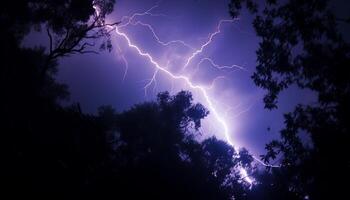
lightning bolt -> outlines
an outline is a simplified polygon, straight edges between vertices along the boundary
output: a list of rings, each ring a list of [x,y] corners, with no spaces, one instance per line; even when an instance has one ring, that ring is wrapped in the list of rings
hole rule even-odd
[[[147,92],[148,88],[152,85],[153,82],[154,84],[153,91],[157,90],[156,89],[157,83],[156,77],[159,71],[159,69],[156,69],[154,72],[152,77],[149,81],[144,87],[145,97],[147,97]]]
[[[123,76],[122,82],[124,82],[128,72],[129,64],[122,51],[122,50],[118,44],[116,44],[117,48],[117,53],[122,61],[124,62],[125,68]]]
[[[150,24],[144,23],[140,21],[135,21],[137,22],[130,22],[131,25],[140,25],[148,28],[151,32],[157,43],[163,46],[168,46],[174,44],[179,44],[184,46],[190,49],[195,49],[188,44],[181,40],[173,40],[166,42],[162,41],[156,33],[154,29]]]
[[[235,18],[237,19],[224,20],[220,20],[216,29],[216,31],[210,34],[207,40],[200,48],[193,52],[191,56],[188,57],[187,61],[186,61],[184,66],[183,69],[186,69],[190,63],[198,54],[202,53],[205,48],[206,47],[211,43],[214,37],[215,36],[220,33],[221,33],[221,25],[224,23],[232,23],[239,18]]]
[[[163,67],[157,62],[154,59],[150,54],[142,51],[138,46],[131,42],[131,41],[128,36],[124,33],[120,31],[118,27],[115,28],[116,32],[118,35],[126,40],[129,47],[135,50],[141,56],[147,58],[150,63],[154,65],[155,68],[162,72],[163,72],[168,75],[172,78],[174,79],[178,79],[183,81],[192,89],[197,90],[201,92],[206,101],[209,106],[209,109],[213,114],[217,120],[223,127],[226,138],[228,140],[229,144],[233,146],[233,144],[230,140],[229,135],[229,130],[226,123],[220,116],[213,105],[213,104],[205,88],[199,85],[196,85],[192,83],[190,79],[186,76],[182,75],[176,75],[171,72],[165,68]]]
[[[236,152],[240,152],[239,151],[230,138],[229,128],[226,122],[214,105],[213,100],[208,93],[208,90],[213,88],[213,86],[216,80],[224,77],[216,77],[209,88],[193,83],[189,77],[181,74],[179,75],[173,73],[167,69],[170,62],[169,60],[166,67],[163,66],[154,59],[151,54],[141,49],[137,44],[133,43],[126,33],[120,30],[122,28],[131,25],[139,25],[148,28],[152,34],[153,37],[157,43],[163,46],[167,46],[173,44],[180,44],[194,51],[192,53],[186,60],[183,69],[187,68],[196,56],[200,55],[204,50],[208,46],[212,43],[214,37],[220,33],[221,33],[221,27],[223,23],[233,23],[236,19],[229,19],[220,20],[214,32],[210,33],[205,43],[201,45],[199,49],[195,49],[188,44],[181,40],[174,40],[166,42],[162,41],[156,33],[155,29],[149,24],[138,21],[134,22],[135,17],[148,15],[151,16],[167,16],[162,14],[154,14],[150,12],[159,5],[156,5],[144,12],[140,13],[136,13],[129,17],[127,16],[122,17],[122,21],[127,19],[127,22],[116,27],[109,27],[115,29],[115,33],[126,41],[128,47],[136,51],[137,54],[147,60],[154,66],[155,70],[152,77],[144,87],[145,95],[147,95],[147,89],[154,83],[154,90],[156,87],[156,77],[159,72],[161,72],[169,76],[172,80],[179,80],[185,83],[190,88],[197,91],[201,94],[205,101],[209,110],[216,120],[221,126],[226,140],[229,145],[233,147]],[[219,70],[226,69],[232,69],[247,70],[243,67],[238,65],[223,65],[221,66],[215,63],[211,58],[206,57],[201,59],[197,66],[198,67],[205,61],[209,62],[214,67]],[[254,179],[251,178],[243,167],[240,167],[239,171],[244,180],[251,185],[254,183]],[[280,167],[278,166],[270,165],[265,163],[254,156],[253,155],[254,160],[267,167]],[[123,80],[124,80],[127,73],[127,66],[126,68]],[[122,58],[126,64],[128,63],[124,56]],[[122,51],[118,48],[120,53]],[[173,81],[172,83],[172,89],[173,87]]]
[[[165,16],[167,15],[161,14],[155,14],[151,13],[151,11],[160,6],[157,4],[155,5],[149,9],[144,12],[140,13],[134,13],[133,15],[129,16],[123,16],[121,19],[122,22],[126,20],[127,18],[127,23],[119,25],[119,28],[127,26],[132,23],[133,19],[138,16],[144,16],[148,15],[154,17]],[[95,10],[99,10],[97,9],[94,7]],[[98,14],[100,12],[97,12],[97,16]]]
[[[225,120],[221,117],[213,104],[211,99],[208,94],[206,88],[199,85],[196,85],[192,83],[190,79],[186,76],[182,75],[176,75],[171,72],[165,68],[163,67],[157,62],[154,59],[150,54],[142,51],[136,44],[132,43],[129,37],[124,33],[120,31],[118,27],[115,28],[117,35],[125,39],[129,47],[135,50],[141,56],[147,59],[157,70],[152,79],[154,80],[154,78],[158,72],[159,71],[160,71],[168,75],[172,78],[174,79],[178,79],[184,81],[190,88],[194,90],[198,90],[203,96],[206,101],[206,102],[209,107],[209,109],[216,119],[221,125],[223,127],[223,131],[227,142],[228,142],[228,144],[234,147],[235,151],[239,152],[238,151],[233,143],[230,138],[229,133],[229,129]],[[243,168],[241,168],[240,171],[241,174],[249,184],[253,184],[254,181],[249,177],[247,171]]]
[[[214,62],[211,58],[207,57],[200,59],[200,61],[197,65],[197,69],[199,68],[202,63],[206,61],[210,63],[212,67],[213,67],[219,70],[226,69],[235,69],[239,70],[248,71],[245,68],[239,65],[234,64],[232,65],[219,65]]]

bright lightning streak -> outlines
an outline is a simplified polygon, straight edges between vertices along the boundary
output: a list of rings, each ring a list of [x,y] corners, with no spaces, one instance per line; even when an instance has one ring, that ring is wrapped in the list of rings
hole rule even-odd
[[[181,40],[174,40],[167,42],[161,41],[154,29],[150,24],[144,23],[140,21],[134,22],[133,23],[133,19],[137,16],[142,16],[146,15],[155,16],[166,16],[162,14],[152,14],[151,11],[159,6],[157,5],[151,8],[145,12],[141,13],[134,13],[131,17],[125,16],[121,20],[128,19],[127,23],[114,27],[116,34],[125,39],[127,43],[128,47],[134,49],[141,56],[147,59],[156,69],[152,77],[148,83],[144,86],[145,94],[147,96],[147,88],[151,86],[154,82],[154,90],[156,86],[156,77],[159,71],[164,73],[171,77],[172,79],[184,81],[191,89],[196,90],[200,92],[204,98],[207,104],[210,111],[213,115],[217,121],[222,127],[227,143],[233,147],[237,153],[239,151],[236,147],[231,140],[229,133],[229,128],[225,120],[221,117],[219,113],[216,109],[212,100],[208,94],[207,90],[212,88],[216,80],[223,77],[216,77],[209,88],[194,84],[190,79],[190,78],[184,75],[177,75],[168,70],[167,68],[160,65],[149,53],[145,52],[135,44],[131,42],[131,41],[127,34],[121,31],[120,32],[120,28],[125,27],[129,25],[140,25],[148,28],[151,32],[156,41],[163,46],[167,46],[173,44],[180,44],[194,50],[194,48],[189,45]],[[221,27],[223,23],[231,23],[238,19],[231,20],[220,20],[216,28],[216,31],[210,34],[206,42],[198,49],[193,52],[187,59],[183,68],[183,69],[187,68],[190,63],[197,55],[201,54],[208,45],[212,43],[214,37],[220,33],[221,33]],[[202,62],[207,61],[214,67],[220,70],[223,69],[232,69],[234,68],[242,70],[247,70],[239,65],[221,66],[215,63],[212,59],[208,58],[204,58],[197,64],[197,68]],[[251,185],[253,184],[254,180],[250,178],[246,170],[242,166],[239,170],[242,177]],[[269,165],[263,162],[254,156],[253,157],[256,161],[261,164],[268,167],[278,167],[280,166]],[[127,65],[128,63],[124,56],[122,58]],[[127,71],[128,65],[124,74],[124,80],[126,75]]]
[[[222,23],[231,23],[235,21],[235,19],[231,20],[220,20],[215,32],[211,33],[208,38],[206,42],[198,49],[194,52],[192,54],[187,60],[183,68],[183,69],[187,68],[190,63],[198,54],[202,53],[206,46],[208,46],[212,41],[214,37],[215,36],[220,33],[221,33],[221,27]]]
[[[138,22],[130,22],[130,24],[135,25],[140,25],[148,28],[151,32],[153,36],[159,44],[163,46],[167,46],[173,44],[180,44],[190,49],[195,49],[188,44],[181,40],[172,40],[167,42],[161,41],[159,37],[156,33],[154,29],[150,24],[144,23],[140,21],[136,21]]]
[[[266,167],[275,168],[279,168],[282,166],[280,165],[272,165],[274,164],[270,165],[272,164],[267,164],[262,161],[254,156],[252,156],[254,159],[255,160],[262,165]]]
[[[151,13],[152,10],[158,7],[158,5],[156,5],[152,7],[146,11],[141,13],[134,13],[133,15],[129,16],[123,16],[121,20],[122,22],[126,19],[128,19],[127,23],[120,25],[119,24],[119,28],[127,26],[132,23],[133,19],[138,16],[143,16],[147,15],[155,17],[163,16],[167,16],[163,14],[155,14]],[[96,8],[95,9],[96,11]]]
[[[154,6],[142,13],[134,13],[133,15],[129,16],[123,16],[121,20],[122,22],[126,19],[128,19],[128,22],[124,24],[119,25],[119,28],[124,27],[129,25],[135,17],[140,16],[150,15],[151,16],[155,16],[155,15],[155,14],[151,13],[152,10],[158,7],[158,5],[156,5]],[[160,16],[158,15],[156,15],[156,16]]]
[[[247,172],[244,168],[241,168],[240,170],[240,174],[244,179],[246,181],[250,184],[250,187],[253,185],[254,181],[252,178],[251,179]]]
[[[145,12],[137,13],[132,14],[134,15],[128,16],[123,16],[121,20],[123,22],[126,18],[127,20],[127,22],[125,24],[119,25],[119,28],[125,27],[129,25],[135,25],[133,26],[139,25],[143,26],[149,29],[154,37],[158,43],[164,46],[167,46],[173,44],[180,44],[192,50],[195,49],[188,44],[181,40],[174,40],[166,42],[162,41],[156,33],[154,29],[150,24],[139,21],[133,22],[134,18],[138,16],[143,16],[147,15],[155,17],[159,17],[159,16],[163,17],[167,17],[167,15],[163,14],[154,14],[150,12],[159,6],[157,4],[146,11]]]
[[[227,125],[224,119],[220,116],[218,112],[215,108],[205,88],[199,85],[196,85],[192,83],[188,77],[181,75],[175,75],[171,72],[166,69],[156,62],[150,54],[148,53],[143,52],[137,45],[133,44],[129,38],[125,33],[121,32],[120,32],[118,28],[116,28],[116,33],[127,41],[128,46],[136,50],[140,56],[147,58],[158,70],[155,72],[161,71],[168,75],[174,79],[179,79],[185,81],[186,84],[191,88],[200,91],[204,97],[209,107],[209,109],[215,117],[218,122],[222,125],[226,139],[229,145],[230,145],[234,148],[237,153],[239,151],[238,150],[231,141],[229,134],[229,130]],[[253,184],[254,180],[252,180],[249,176],[247,172],[244,168],[240,168],[240,173],[243,178],[251,185]],[[152,79],[154,79],[156,73],[155,73]]]
[[[154,83],[154,87],[153,90],[155,90],[157,84],[156,77],[159,71],[159,69],[156,69],[152,77],[148,83],[144,86],[145,97],[147,97],[147,90],[152,84],[153,83]]]
[[[125,68],[123,77],[122,81],[124,82],[125,79],[128,72],[129,64],[122,51],[119,45],[117,43],[116,47],[117,46],[118,55],[124,63],[125,64]]]
[[[163,72],[171,77],[171,78],[176,79],[182,80],[192,89],[200,91],[207,103],[209,107],[209,109],[215,117],[220,124],[222,125],[226,139],[231,146],[234,146],[230,139],[229,134],[229,130],[227,125],[225,121],[221,118],[219,114],[215,108],[205,88],[199,85],[196,85],[192,83],[190,79],[186,76],[182,75],[176,75],[171,72],[156,62],[152,56],[148,53],[143,52],[138,46],[132,43],[128,36],[124,33],[120,31],[118,27],[116,27],[116,33],[120,36],[126,40],[129,47],[132,48],[137,51],[139,55],[148,59],[158,70]]]
[[[230,66],[226,65],[223,65],[221,66],[217,64],[210,58],[206,57],[207,58],[202,58],[198,64],[197,63],[197,68],[199,68],[199,67],[203,62],[208,61],[211,65],[212,66],[215,68],[220,70],[225,69],[237,69],[245,71],[248,71],[245,68],[239,65],[234,64]]]

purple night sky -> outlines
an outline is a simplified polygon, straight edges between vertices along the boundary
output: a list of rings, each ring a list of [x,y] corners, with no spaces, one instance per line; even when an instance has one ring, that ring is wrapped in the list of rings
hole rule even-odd
[[[192,83],[208,88],[214,80],[213,87],[207,91],[217,110],[228,125],[230,138],[236,146],[245,147],[254,155],[258,155],[264,152],[264,144],[276,136],[283,125],[283,113],[291,111],[296,104],[312,102],[314,98],[312,93],[305,91],[303,96],[293,88],[281,94],[279,109],[272,111],[265,110],[262,100],[264,91],[256,87],[250,77],[254,71],[256,60],[256,51],[259,41],[251,25],[251,16],[243,12],[239,19],[231,23],[222,23],[221,32],[214,37],[211,43],[204,48],[202,53],[197,55],[190,63],[186,69],[182,70],[186,60],[194,50],[176,43],[165,46],[160,45],[153,36],[151,31],[145,26],[131,24],[120,28],[121,32],[127,34],[131,41],[144,51],[150,54],[161,65],[176,75],[183,75],[189,77]],[[98,55],[93,54],[72,56],[61,60],[58,77],[59,81],[68,84],[71,94],[70,102],[80,102],[84,112],[95,113],[100,105],[111,105],[120,112],[129,108],[135,104],[155,99],[158,92],[167,90],[173,94],[181,90],[188,90],[193,93],[195,102],[199,102],[208,107],[200,92],[191,89],[181,80],[174,80],[164,72],[159,71],[154,82],[145,91],[144,86],[151,80],[156,68],[146,58],[139,55],[136,50],[128,47],[126,40],[113,32],[112,34],[114,49],[110,52],[103,52]],[[199,49],[207,40],[210,33],[215,32],[219,21],[223,19],[232,20],[228,12],[228,0],[166,0],[162,1],[146,0],[117,0],[113,13],[108,18],[109,22],[120,21],[122,17],[144,12],[153,6],[159,5],[150,12],[156,16],[147,15],[134,17],[133,23],[140,22],[150,24],[161,41],[166,42],[174,40],[181,40],[195,49]],[[219,138],[225,140],[222,129],[212,114],[203,123],[202,133],[204,137],[215,135]],[[212,66],[208,60],[199,61],[206,58],[210,58],[220,66],[230,66],[234,64],[245,68],[244,70],[236,68],[219,70]],[[126,66],[123,57],[128,61],[128,71],[123,81]],[[124,18],[122,24],[127,23],[128,19]],[[270,127],[270,132],[266,129]]]

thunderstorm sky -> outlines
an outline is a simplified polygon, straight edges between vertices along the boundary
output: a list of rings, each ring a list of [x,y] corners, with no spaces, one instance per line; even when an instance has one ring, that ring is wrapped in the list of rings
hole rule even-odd
[[[314,96],[309,92],[304,92],[304,95],[296,94],[296,89],[292,88],[286,92],[282,93],[278,110],[270,111],[264,109],[262,101],[264,91],[256,87],[250,78],[256,65],[256,51],[259,41],[251,26],[251,16],[245,13],[232,23],[222,23],[220,33],[215,36],[210,44],[204,48],[202,53],[197,55],[183,71],[183,65],[194,50],[177,43],[166,46],[157,43],[151,31],[140,23],[152,25],[159,39],[164,42],[175,40],[181,40],[195,49],[199,49],[208,39],[209,34],[215,32],[219,21],[223,19],[233,20],[228,13],[228,0],[165,0],[161,1],[145,0],[118,0],[113,13],[108,18],[109,22],[121,21],[122,17],[144,12],[154,6],[159,5],[150,12],[155,15],[139,16],[135,17],[132,24],[120,28],[120,31],[128,35],[132,42],[151,55],[155,60],[174,74],[187,76],[195,84],[205,87],[213,86],[207,91],[216,109],[228,125],[230,138],[236,146],[245,147],[256,156],[264,152],[264,144],[278,135],[278,131],[283,125],[283,113],[291,111],[296,103],[307,103],[312,101]],[[189,90],[193,93],[195,102],[208,106],[200,92],[191,89],[181,80],[174,81],[166,73],[158,72],[154,82],[149,82],[155,72],[155,67],[146,58],[142,57],[133,49],[128,47],[125,39],[113,32],[112,37],[113,50],[109,53],[104,51],[98,55],[79,55],[61,59],[58,77],[59,81],[68,84],[71,94],[70,102],[79,102],[84,112],[95,113],[100,105],[112,105],[118,111],[123,111],[138,103],[155,99],[158,92],[169,90],[173,94],[181,90]],[[211,113],[203,123],[202,133],[204,137],[214,135],[221,139],[225,139],[222,128]],[[234,68],[218,70],[210,63],[208,58],[212,59],[218,66],[228,66],[237,65],[245,69]],[[127,22],[127,18],[123,19],[122,24]],[[145,88],[148,83],[152,83],[149,87]],[[32,39],[39,36],[31,35]],[[127,74],[124,73],[128,66]],[[124,64],[126,59],[128,65]]]

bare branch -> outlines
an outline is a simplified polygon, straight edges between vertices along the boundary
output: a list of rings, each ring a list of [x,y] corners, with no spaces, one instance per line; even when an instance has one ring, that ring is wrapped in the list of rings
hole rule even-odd
[[[53,49],[53,43],[52,45],[53,38],[48,27],[47,30],[50,40],[50,53],[48,57],[48,64],[52,60],[72,54],[79,53],[85,54],[86,53],[91,53],[98,54],[98,52],[93,50],[86,50],[87,47],[92,47],[96,45],[93,43],[85,42],[81,44],[84,40],[97,39],[101,37],[106,34],[110,34],[110,30],[105,32],[102,29],[108,26],[117,26],[120,22],[105,24],[103,23],[99,24],[100,17],[96,17],[91,24],[81,30],[77,29],[72,28],[74,27],[69,28],[65,27],[66,31],[64,36],[59,43],[55,49]]]

